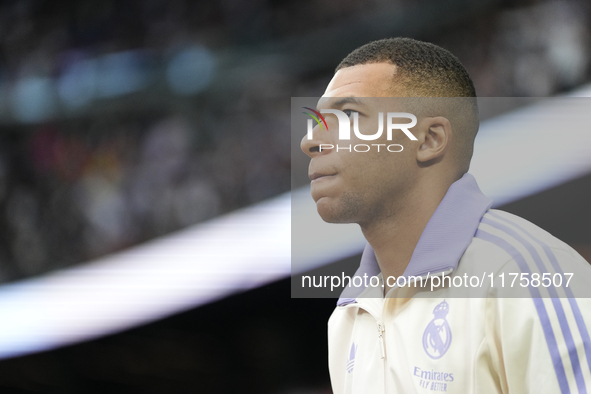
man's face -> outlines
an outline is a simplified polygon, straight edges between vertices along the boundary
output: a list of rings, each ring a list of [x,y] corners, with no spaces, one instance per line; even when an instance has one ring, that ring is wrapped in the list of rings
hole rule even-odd
[[[306,135],[302,140],[301,148],[311,159],[309,167],[309,174],[311,181],[311,194],[316,203],[319,214],[325,221],[335,223],[363,223],[390,217],[396,212],[413,179],[413,173],[417,166],[411,149],[418,142],[409,140],[402,132],[393,132],[393,140],[387,141],[386,120],[382,136],[376,140],[368,141],[358,139],[352,131],[350,140],[338,140],[338,122],[335,115],[324,114],[329,130],[322,130],[317,125],[313,131],[313,139],[309,140]],[[386,63],[376,63],[354,66],[339,70],[332,79],[317,106],[317,110],[328,109],[338,109],[349,115],[353,112],[359,113],[359,128],[362,134],[374,134],[378,129],[378,113],[396,112],[395,99],[385,99],[396,94],[392,87],[392,81],[396,66]],[[344,150],[318,148],[320,144],[327,144],[345,146],[360,144],[370,145],[372,149],[367,152],[359,152]],[[392,144],[401,144],[405,150],[397,153],[387,151],[385,147]],[[370,144],[384,144],[378,153],[377,147]],[[405,123],[409,120],[403,120],[399,123]]]

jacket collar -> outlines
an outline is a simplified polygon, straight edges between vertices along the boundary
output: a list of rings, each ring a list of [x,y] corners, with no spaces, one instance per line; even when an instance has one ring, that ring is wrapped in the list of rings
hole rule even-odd
[[[452,184],[426,226],[419,240],[403,276],[425,276],[428,272],[432,275],[446,271],[455,270],[461,257],[471,242],[482,217],[492,204],[492,200],[484,195],[480,190],[474,177],[466,172],[462,178]],[[380,270],[372,247],[367,243],[362,255],[360,266],[354,276],[375,276],[379,274]],[[336,305],[343,306],[355,302],[357,298],[366,288],[346,287],[342,293]]]

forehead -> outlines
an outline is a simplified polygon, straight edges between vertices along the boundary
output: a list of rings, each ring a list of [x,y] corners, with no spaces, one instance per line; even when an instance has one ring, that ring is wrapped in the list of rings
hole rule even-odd
[[[357,65],[340,69],[334,76],[328,85],[322,98],[337,97],[393,97],[393,91],[392,80],[396,70],[396,66],[389,63],[374,63],[370,64]]]

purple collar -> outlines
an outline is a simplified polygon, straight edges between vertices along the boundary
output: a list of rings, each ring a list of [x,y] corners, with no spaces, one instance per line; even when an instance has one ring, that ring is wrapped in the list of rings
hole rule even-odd
[[[482,217],[492,204],[492,200],[484,195],[480,190],[474,177],[466,172],[462,178],[452,184],[426,226],[412,255],[411,260],[403,275],[407,276],[422,276],[428,273],[434,274],[450,270],[455,270],[461,257],[471,242]],[[360,266],[354,276],[375,276],[379,274],[380,270],[372,247],[367,243],[362,255]],[[343,306],[355,302],[355,298],[360,295],[364,288],[347,287],[342,294],[336,305]]]

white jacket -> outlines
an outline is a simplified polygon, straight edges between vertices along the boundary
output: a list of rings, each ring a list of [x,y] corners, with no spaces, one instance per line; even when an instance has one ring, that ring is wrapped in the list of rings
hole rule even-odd
[[[482,298],[467,297],[457,298],[459,290],[450,285],[432,289],[426,283],[424,288],[393,288],[384,300],[382,288],[346,289],[329,321],[329,369],[334,393],[462,393],[591,393],[591,342],[589,334],[591,323],[591,298],[574,298],[591,295],[591,266],[570,247],[528,221],[507,213],[489,209],[491,201],[481,193],[473,177],[467,174],[452,185],[423,232],[404,277],[448,275],[450,279],[477,276],[484,279],[474,294]],[[373,250],[367,246],[357,275],[381,276]],[[524,287],[518,285],[522,272],[528,279],[535,273],[547,280]],[[569,287],[545,287],[549,280],[565,280],[570,277]],[[512,293],[499,291],[503,274],[504,289],[511,287]],[[519,298],[504,298],[508,294]]]

